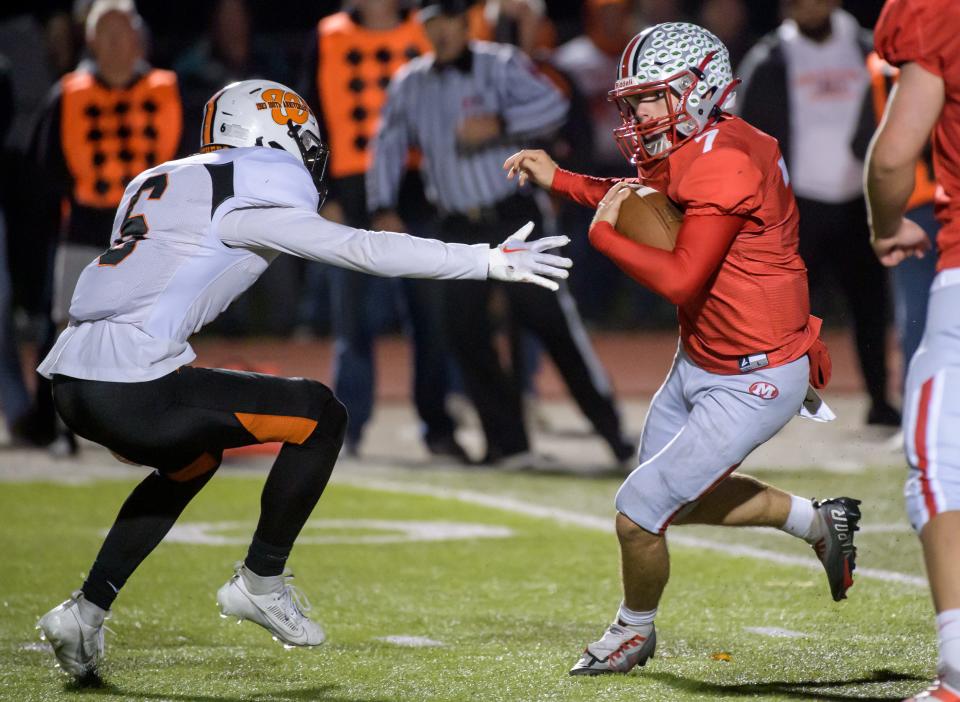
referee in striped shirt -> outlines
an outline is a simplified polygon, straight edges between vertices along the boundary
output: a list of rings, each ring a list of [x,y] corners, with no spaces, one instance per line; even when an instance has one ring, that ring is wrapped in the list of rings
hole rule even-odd
[[[469,41],[467,16],[470,0],[425,0],[419,14],[435,52],[410,61],[396,73],[389,87],[367,177],[367,196],[374,229],[405,231],[396,211],[399,187],[411,145],[422,151],[427,192],[441,213],[441,237],[448,242],[494,244],[530,219],[540,225],[542,216],[530,194],[518,192],[516,182],[503,178],[502,163],[528,139],[550,133],[563,123],[569,102],[533,65],[523,53],[511,45]],[[492,286],[486,281],[460,281],[444,289],[444,317],[448,340],[463,372],[466,389],[480,416],[487,443],[484,463],[521,467],[534,463],[523,421],[520,383],[501,367],[494,345],[489,303]],[[579,406],[620,462],[632,457],[634,449],[624,438],[609,383],[593,352],[566,287],[556,294],[531,286],[504,287],[511,313],[518,323],[538,337],[560,371]]]

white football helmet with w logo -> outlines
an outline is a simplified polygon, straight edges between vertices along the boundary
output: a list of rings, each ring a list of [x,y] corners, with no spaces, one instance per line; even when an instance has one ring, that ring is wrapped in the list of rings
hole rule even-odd
[[[328,148],[321,142],[317,119],[304,99],[286,85],[266,80],[248,80],[230,84],[212,96],[205,105],[201,133],[201,151],[206,152],[222,148],[259,146],[283,149],[300,159],[310,173],[320,195],[321,205],[326,193],[325,176]]]

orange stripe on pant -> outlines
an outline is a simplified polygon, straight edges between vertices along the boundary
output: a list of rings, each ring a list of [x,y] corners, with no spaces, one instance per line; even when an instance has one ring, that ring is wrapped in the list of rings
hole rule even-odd
[[[235,416],[249,433],[253,435],[260,443],[265,443],[277,441],[296,444],[302,444],[314,432],[318,421],[302,417],[235,412]]]
[[[929,468],[927,437],[927,430],[929,415],[929,407],[933,388],[934,378],[932,377],[922,384],[918,408],[918,416],[914,436],[914,440],[917,457],[917,468],[920,474],[920,485],[928,515],[928,519],[934,517],[938,512],[936,502],[931,487],[928,474]]]
[[[190,464],[173,473],[169,473],[165,476],[172,480],[180,482],[186,482],[206,473],[218,467],[220,463],[220,459],[209,453],[205,452]]]

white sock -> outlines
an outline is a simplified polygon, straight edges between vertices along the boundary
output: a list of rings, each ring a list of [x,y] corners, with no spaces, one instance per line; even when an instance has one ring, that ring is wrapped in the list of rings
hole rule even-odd
[[[636,628],[641,627],[652,626],[657,612],[657,607],[649,611],[635,611],[627,608],[625,604],[621,603],[617,616],[617,620],[623,624]]]
[[[272,576],[261,576],[256,574],[245,565],[241,568],[241,576],[250,593],[256,595],[263,595],[282,590],[284,583],[284,579],[282,575]]]
[[[960,690],[960,609],[953,609],[944,611],[937,615],[936,620],[938,631],[938,647],[939,651],[938,672],[940,679],[955,691]]]
[[[78,604],[78,611],[81,619],[89,626],[98,627],[102,625],[108,612],[95,604],[89,601],[83,596],[79,596],[77,600]]]
[[[821,522],[819,515],[815,509],[811,500],[791,495],[791,508],[786,521],[780,529],[791,535],[804,540],[809,544],[813,544],[822,537]]]

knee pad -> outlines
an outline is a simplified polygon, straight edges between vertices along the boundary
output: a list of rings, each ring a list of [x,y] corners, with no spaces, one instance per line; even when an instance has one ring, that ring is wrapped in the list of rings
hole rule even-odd
[[[325,434],[334,438],[339,442],[342,443],[344,439],[348,423],[348,413],[345,406],[335,397],[331,396],[328,401],[323,416],[320,421],[326,427]]]
[[[334,439],[342,441],[347,427],[348,415],[345,406],[337,399],[329,388],[318,381],[307,379],[299,379],[302,390],[306,397],[308,416],[317,421],[317,426],[312,435],[326,439]]]

